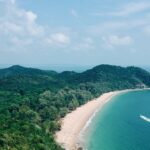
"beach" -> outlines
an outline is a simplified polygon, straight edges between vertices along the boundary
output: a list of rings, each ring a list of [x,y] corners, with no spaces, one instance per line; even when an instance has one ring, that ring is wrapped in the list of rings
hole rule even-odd
[[[106,103],[111,100],[112,97],[120,93],[125,92],[130,90],[124,90],[122,91],[117,91],[105,93],[96,99],[92,100],[85,104],[81,106],[75,110],[68,114],[61,120],[62,124],[61,126],[61,130],[56,133],[56,141],[66,150],[74,150],[78,149],[79,145],[78,144],[78,140],[80,132],[81,132],[86,125],[89,120],[97,110],[100,110],[105,104]]]

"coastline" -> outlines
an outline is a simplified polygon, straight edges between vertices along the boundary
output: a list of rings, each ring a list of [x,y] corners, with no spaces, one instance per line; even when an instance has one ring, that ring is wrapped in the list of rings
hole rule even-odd
[[[121,93],[132,91],[140,90],[142,89],[126,89],[128,90],[116,91],[110,92],[102,94],[101,96],[97,98],[92,100],[85,104],[79,107],[75,110],[68,114],[62,119],[62,123],[61,130],[56,133],[56,141],[66,150],[76,150],[80,147],[79,142],[79,136],[82,131],[87,127],[90,121],[97,111],[101,110],[101,108],[115,96]]]

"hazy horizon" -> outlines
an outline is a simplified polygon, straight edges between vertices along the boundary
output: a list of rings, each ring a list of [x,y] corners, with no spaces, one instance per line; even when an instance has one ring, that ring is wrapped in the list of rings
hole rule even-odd
[[[82,65],[68,64],[70,65],[66,64],[0,64],[0,69],[3,69],[8,68],[12,66],[18,65],[24,67],[28,67],[35,68],[43,70],[50,70],[58,72],[68,71],[72,71],[81,72],[85,71],[89,69],[91,69],[96,66],[101,65],[103,64],[91,65]],[[150,66],[136,66],[134,67],[139,67],[144,69],[148,71],[150,71]],[[128,66],[122,65],[119,66],[124,67],[128,67]],[[113,64],[104,64],[107,65],[115,65]],[[135,65],[130,65],[130,66],[134,66]]]

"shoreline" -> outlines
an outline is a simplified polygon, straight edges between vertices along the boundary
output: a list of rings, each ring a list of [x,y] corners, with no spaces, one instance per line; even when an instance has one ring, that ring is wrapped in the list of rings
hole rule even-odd
[[[127,92],[140,90],[144,90],[142,89],[126,89],[128,90],[115,91],[102,94],[101,96],[88,102],[85,104],[79,107],[75,110],[65,116],[62,120],[61,130],[57,132],[56,133],[56,138],[55,138],[58,144],[59,144],[66,150],[77,150],[80,146],[80,142],[79,137],[81,132],[85,132],[84,131],[89,125],[89,123],[98,111],[100,111],[103,106],[108,102],[115,96],[122,93]]]

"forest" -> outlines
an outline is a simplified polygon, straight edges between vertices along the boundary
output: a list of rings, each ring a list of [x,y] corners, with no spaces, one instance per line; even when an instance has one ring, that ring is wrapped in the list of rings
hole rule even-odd
[[[0,150],[63,150],[55,141],[54,136],[56,131],[60,130],[61,127],[60,120],[63,117],[69,112],[76,109],[79,106],[84,104],[88,101],[92,99],[97,97],[106,92],[118,90],[150,87],[150,73],[140,68],[132,66],[130,67],[124,67],[108,65],[100,65],[86,71],[79,73],[72,71],[67,71],[60,73],[53,71],[49,71],[36,69],[32,68],[28,68],[16,65],[5,69],[0,69]]]

